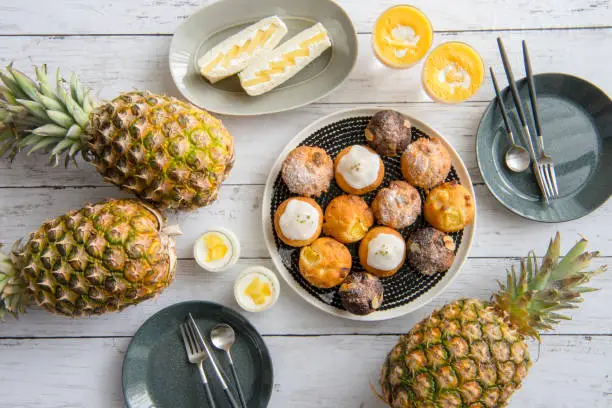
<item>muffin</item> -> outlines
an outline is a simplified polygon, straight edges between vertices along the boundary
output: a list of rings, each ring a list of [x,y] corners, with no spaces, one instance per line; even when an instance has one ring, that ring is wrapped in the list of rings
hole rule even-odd
[[[290,152],[283,163],[281,171],[283,180],[291,192],[298,195],[309,197],[319,197],[322,193],[327,192],[333,176],[333,163],[331,159],[324,149],[318,147],[304,146],[299,146]]]
[[[423,209],[425,220],[435,228],[445,232],[453,232],[461,230],[467,225],[473,222],[475,214],[475,204],[474,199],[465,187],[456,182],[448,182],[440,185],[430,191],[426,198]]]
[[[378,112],[372,117],[365,130],[365,136],[369,146],[382,156],[395,156],[404,152],[411,140],[412,135],[410,122],[399,112],[391,110],[384,110]]]
[[[450,268],[455,258],[455,243],[452,237],[440,231],[430,227],[427,227],[413,232],[407,241],[406,246],[406,259],[409,265],[426,275],[432,275],[436,273],[444,272]]]
[[[319,205],[312,199],[304,197],[294,197],[286,200],[279,206],[275,213],[274,220],[274,226],[277,234],[282,241],[286,244],[293,247],[302,247],[311,243],[319,237],[321,233],[323,221],[323,213]]]
[[[410,144],[401,157],[401,170],[404,177],[408,182],[414,186],[428,189],[432,188],[441,183],[446,179],[451,167],[451,159],[448,151],[439,139],[435,138],[433,139],[421,138]]]
[[[392,181],[388,188],[384,188],[378,191],[375,198],[372,203],[372,210],[376,219],[379,224],[396,229],[401,229],[409,226],[413,224],[421,213],[421,198],[418,191],[408,183],[403,181]]]
[[[373,312],[379,308],[383,301],[383,294],[384,290],[381,281],[375,276],[371,274],[362,272],[352,272],[346,279],[339,288],[339,293],[343,307],[351,313],[358,315],[366,315]]]
[[[369,231],[361,242],[359,248],[359,258],[361,264],[367,272],[379,277],[386,277],[391,276],[397,272],[405,261],[405,243],[401,235],[395,230],[388,227],[375,227]]]
[[[331,236],[340,242],[345,244],[357,242],[363,238],[374,223],[374,217],[370,209],[365,201],[361,197],[353,195],[342,195],[333,199],[326,207],[323,228],[325,235]]]
[[[384,165],[379,155],[367,146],[357,145],[344,148],[336,157],[334,161],[335,173],[335,180],[342,190],[350,194],[358,195],[362,195],[372,191],[379,187],[382,182],[384,175]]]
[[[299,270],[301,274],[310,284],[319,288],[325,289],[334,287],[342,283],[350,272],[352,265],[352,257],[347,247],[332,238],[323,237],[314,241],[311,245],[303,247],[300,251],[299,260]]]

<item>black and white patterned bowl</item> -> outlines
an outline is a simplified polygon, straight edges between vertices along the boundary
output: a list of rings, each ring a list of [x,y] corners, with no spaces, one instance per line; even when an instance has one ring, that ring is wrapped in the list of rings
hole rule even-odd
[[[319,289],[309,284],[300,274],[298,265],[300,249],[288,246],[281,241],[274,230],[273,221],[275,211],[282,202],[292,196],[281,178],[281,170],[282,162],[290,151],[300,145],[318,146],[326,150],[332,159],[343,149],[354,144],[366,144],[364,130],[371,117],[380,109],[368,108],[361,108],[334,113],[315,122],[303,129],[286,147],[274,165],[268,177],[264,193],[262,210],[264,232],[267,246],[276,267],[289,286],[311,304],[333,315],[356,320],[384,320],[400,316],[422,307],[441,293],[457,275],[461,266],[467,257],[475,231],[475,222],[461,231],[451,234],[457,244],[455,261],[448,271],[432,276],[423,275],[405,263],[395,275],[381,279],[384,287],[384,300],[380,310],[365,316],[360,316],[349,313],[343,308],[336,288],[328,289]],[[452,167],[447,179],[459,181],[474,195],[471,181],[466,168],[456,152],[440,134],[427,125],[407,115],[403,115],[412,123],[413,140],[423,137],[438,137],[447,148],[451,156]],[[380,188],[387,186],[392,180],[403,180],[400,168],[400,161],[399,157],[382,157],[385,167],[385,178]],[[333,180],[329,191],[316,199],[323,210],[332,199],[344,193]],[[362,271],[357,252],[359,243],[347,245],[353,257],[353,271]],[[421,215],[413,225],[400,231],[405,240],[414,229],[428,225]],[[369,205],[377,192],[372,192],[363,197]],[[425,191],[418,189],[424,202]]]

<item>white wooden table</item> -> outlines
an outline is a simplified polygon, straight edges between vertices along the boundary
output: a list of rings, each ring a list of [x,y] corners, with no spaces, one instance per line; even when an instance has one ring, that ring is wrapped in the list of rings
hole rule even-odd
[[[595,264],[612,262],[612,202],[580,220],[554,225],[540,224],[522,219],[501,207],[489,193],[477,169],[474,142],[479,118],[493,93],[488,79],[472,101],[456,106],[444,106],[427,101],[418,84],[420,66],[408,71],[384,69],[371,54],[370,33],[377,14],[396,2],[391,0],[340,0],[358,28],[360,52],[358,64],[348,81],[333,94],[318,103],[287,113],[249,118],[222,117],[237,142],[237,165],[220,193],[220,199],[210,207],[177,216],[186,233],[178,242],[179,263],[176,281],[159,297],[123,312],[89,319],[70,320],[33,309],[19,321],[9,320],[0,326],[0,407],[122,407],[121,376],[122,357],[135,330],[153,313],[171,304],[192,299],[207,299],[238,309],[232,298],[232,281],[238,271],[253,263],[272,266],[262,240],[260,209],[265,175],[282,148],[302,127],[328,113],[354,106],[381,106],[402,109],[439,129],[455,147],[469,167],[477,195],[479,223],[471,256],[455,283],[436,301],[416,313],[389,321],[369,324],[340,320],[314,309],[283,284],[280,302],[268,313],[247,316],[265,337],[275,362],[275,382],[271,408],[306,407],[383,407],[371,393],[369,383],[377,384],[380,365],[397,338],[435,307],[461,296],[488,297],[507,267],[534,247],[542,255],[548,240],[556,230],[562,231],[564,251],[582,232],[603,255]],[[46,63],[79,73],[84,82],[99,91],[99,98],[111,98],[119,92],[136,88],[179,96],[169,76],[167,57],[172,31],[206,0],[1,0],[0,5],[0,64],[16,61],[16,66],[30,74],[32,64]],[[472,44],[482,55],[486,63],[502,73],[494,38],[503,36],[517,70],[522,66],[519,41],[528,40],[535,72],[564,72],[584,77],[612,94],[612,7],[609,0],[413,0],[433,21],[436,43],[457,39]],[[612,407],[612,273],[597,277],[592,284],[604,290],[587,295],[583,307],[533,349],[536,362],[522,390],[512,399],[511,407]],[[90,201],[122,195],[115,187],[104,184],[92,165],[82,164],[79,169],[48,168],[42,156],[17,159],[13,164],[0,160],[0,242],[7,245],[38,227],[41,222]],[[190,244],[205,228],[220,225],[234,229],[242,242],[243,258],[230,274],[212,275],[199,271],[191,257]]]

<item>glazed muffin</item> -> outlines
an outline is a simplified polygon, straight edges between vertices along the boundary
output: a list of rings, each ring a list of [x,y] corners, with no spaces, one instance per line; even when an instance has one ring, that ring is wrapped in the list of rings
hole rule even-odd
[[[279,206],[275,213],[274,220],[274,226],[277,234],[282,241],[286,244],[293,247],[302,247],[311,243],[319,237],[321,233],[323,221],[323,213],[319,205],[312,199],[304,197],[294,197],[286,200]]]
[[[336,157],[334,161],[335,175],[335,180],[342,190],[350,194],[358,195],[362,195],[372,191],[379,187],[382,182],[384,175],[384,165],[379,155],[369,147],[360,145],[353,145],[342,150]]]
[[[389,186],[378,191],[375,198],[372,203],[372,210],[376,219],[379,224],[396,229],[401,229],[409,226],[413,224],[421,213],[421,198],[418,191],[408,183],[403,181],[392,181]]]
[[[380,280],[375,276],[371,274],[362,272],[352,272],[346,279],[339,288],[339,293],[343,307],[351,313],[358,315],[366,315],[375,311],[382,305],[384,289]]]
[[[363,238],[374,223],[374,217],[372,212],[365,201],[361,197],[353,195],[342,195],[333,199],[328,205],[325,211],[323,230],[324,234],[332,237],[340,242],[345,244],[357,242]]]
[[[303,247],[300,251],[299,262],[299,268],[300,274],[312,285],[324,289],[331,288],[341,284],[350,272],[352,265],[352,257],[347,247],[332,238],[323,237],[314,241],[311,245]]]
[[[456,182],[448,182],[440,185],[431,190],[427,196],[423,208],[424,216],[427,222],[437,229],[446,232],[453,232],[461,230],[467,225],[473,222],[475,214],[475,204],[474,199],[468,190],[463,186]]]
[[[361,242],[359,248],[359,258],[361,264],[367,272],[379,277],[386,277],[391,276],[397,272],[405,261],[405,243],[401,235],[394,229],[387,227],[375,227],[369,231]]]
[[[452,237],[440,231],[430,227],[427,227],[413,232],[407,241],[406,246],[406,259],[409,265],[426,275],[432,275],[436,273],[444,272],[450,268],[455,258],[455,243]]]
[[[309,197],[319,197],[322,193],[327,192],[333,177],[333,163],[331,159],[324,149],[318,147],[304,146],[299,146],[291,151],[283,162],[281,171],[283,180],[291,192],[298,195]]]
[[[401,157],[401,170],[404,177],[408,182],[414,186],[428,189],[432,188],[441,183],[446,179],[451,167],[451,159],[448,151],[439,139],[435,138],[433,139],[421,138],[410,144]]]
[[[395,156],[404,152],[411,140],[412,134],[410,122],[404,118],[402,114],[393,110],[384,110],[376,113],[372,118],[368,124],[365,131],[365,136],[369,146],[381,155],[386,156]]]

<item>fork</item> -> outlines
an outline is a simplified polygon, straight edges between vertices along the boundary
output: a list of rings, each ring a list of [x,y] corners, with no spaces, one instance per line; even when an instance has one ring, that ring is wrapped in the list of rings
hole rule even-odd
[[[522,45],[525,68],[532,110],[536,132],[536,136],[540,153],[538,160],[545,171],[545,174],[548,180],[549,194],[549,198],[558,198],[559,194],[554,165],[552,158],[545,152],[543,140],[543,134],[539,119],[534,81],[526,41],[522,40]]]
[[[516,85],[513,73],[502,40],[498,36],[497,41],[511,93],[513,97],[519,118],[528,143],[528,149],[533,160],[532,164],[535,176],[545,202],[547,206],[552,197],[549,192],[553,190],[549,172],[547,170],[547,166],[541,164],[535,150],[529,127],[527,123],[521,100]]]
[[[203,362],[207,357],[206,353],[201,347],[189,325],[186,323],[180,325],[180,329],[187,354],[189,362],[197,365],[206,393],[207,400],[210,408],[215,408],[216,406],[210,388],[206,374],[203,367]]]

